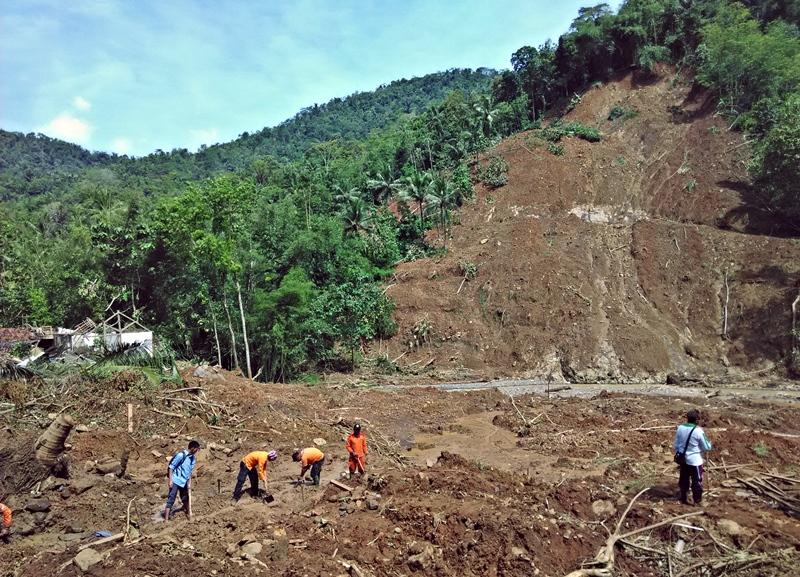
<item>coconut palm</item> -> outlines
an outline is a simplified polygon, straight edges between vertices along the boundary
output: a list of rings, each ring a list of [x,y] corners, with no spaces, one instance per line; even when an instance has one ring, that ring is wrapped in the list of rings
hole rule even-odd
[[[491,95],[482,95],[473,105],[473,109],[478,115],[478,120],[484,136],[488,138],[492,133],[494,119],[498,112],[498,110],[494,107],[494,103]]]
[[[369,230],[373,216],[367,203],[359,197],[348,197],[341,210],[340,215],[344,222],[345,234],[359,234],[365,231]]]
[[[456,195],[452,183],[436,178],[428,188],[428,193],[426,196],[426,204],[437,214],[439,231],[445,246],[447,237],[449,220],[449,211],[455,205],[456,199]]]
[[[420,229],[422,233],[425,229],[424,210],[424,206],[429,187],[432,181],[431,173],[416,171],[400,180],[400,198],[407,202],[412,201],[416,203],[419,211]]]
[[[378,172],[374,179],[367,179],[367,187],[372,194],[373,202],[377,205],[381,205],[392,196],[399,186],[399,181],[395,180],[388,171],[385,176],[382,172]]]

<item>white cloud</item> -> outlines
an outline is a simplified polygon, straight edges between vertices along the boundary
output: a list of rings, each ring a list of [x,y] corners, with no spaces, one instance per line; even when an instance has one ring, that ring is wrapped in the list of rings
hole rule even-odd
[[[216,128],[210,128],[206,129],[200,129],[188,130],[194,147],[198,147],[203,144],[208,145],[219,143],[219,130]]]
[[[67,113],[62,113],[57,116],[46,125],[40,128],[38,131],[47,135],[53,137],[80,144],[86,143],[90,138],[92,130],[92,126],[87,122]]]
[[[123,137],[119,137],[112,140],[111,145],[111,150],[116,153],[120,155],[130,154],[132,147],[132,142],[127,138]]]
[[[72,103],[75,108],[81,111],[87,111],[92,107],[91,102],[81,96],[77,96],[73,98]]]

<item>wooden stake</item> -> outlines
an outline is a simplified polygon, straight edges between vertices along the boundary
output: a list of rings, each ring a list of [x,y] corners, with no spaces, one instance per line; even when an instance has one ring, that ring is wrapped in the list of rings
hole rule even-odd
[[[128,433],[133,433],[133,407],[132,403],[127,403],[127,409],[128,429]]]

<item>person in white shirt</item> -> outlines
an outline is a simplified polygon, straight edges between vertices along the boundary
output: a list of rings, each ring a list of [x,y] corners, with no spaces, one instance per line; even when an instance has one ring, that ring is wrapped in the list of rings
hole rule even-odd
[[[688,505],[688,493],[691,484],[694,505],[700,505],[702,501],[703,489],[703,474],[704,454],[713,448],[702,428],[698,426],[699,410],[692,409],[687,414],[687,422],[678,426],[673,445],[680,471],[679,476],[680,502]]]

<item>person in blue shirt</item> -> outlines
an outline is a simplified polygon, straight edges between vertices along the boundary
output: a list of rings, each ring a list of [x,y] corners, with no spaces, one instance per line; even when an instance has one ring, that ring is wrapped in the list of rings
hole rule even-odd
[[[688,504],[688,494],[691,483],[694,504],[699,506],[702,500],[703,490],[703,466],[704,462],[703,455],[712,449],[712,445],[706,436],[704,430],[698,425],[699,411],[692,408],[687,414],[687,422],[680,425],[677,429],[674,440],[673,447],[676,454],[683,454],[683,460],[679,465],[679,480],[680,500],[681,504]]]
[[[196,464],[196,454],[200,449],[199,441],[193,440],[188,443],[188,448],[175,454],[168,465],[169,490],[165,508],[163,512],[164,519],[168,520],[172,512],[172,507],[178,494],[180,494],[182,505],[180,510],[184,510],[189,518],[192,516],[190,494],[189,493],[190,489],[191,477]]]

